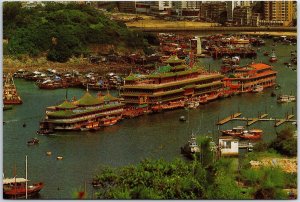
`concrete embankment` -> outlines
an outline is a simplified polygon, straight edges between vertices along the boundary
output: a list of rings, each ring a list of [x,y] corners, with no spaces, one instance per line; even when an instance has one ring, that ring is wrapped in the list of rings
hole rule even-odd
[[[142,31],[149,32],[184,32],[182,31],[189,32],[239,32],[268,32],[266,33],[273,32],[292,32],[296,33],[298,28],[294,27],[224,27],[220,26],[216,27],[132,27],[134,26],[130,27],[130,28]]]

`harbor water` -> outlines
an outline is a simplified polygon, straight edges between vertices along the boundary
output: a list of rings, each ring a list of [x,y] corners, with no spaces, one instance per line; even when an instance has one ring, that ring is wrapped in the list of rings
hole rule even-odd
[[[197,135],[210,135],[216,140],[220,133],[216,124],[218,120],[238,111],[242,113],[241,117],[257,117],[259,113],[266,113],[272,118],[283,118],[288,113],[294,113],[296,118],[296,103],[277,104],[276,97],[271,97],[272,88],[266,89],[261,93],[248,93],[225,99],[217,100],[189,111],[181,109],[155,114],[146,115],[132,119],[125,119],[115,125],[103,128],[95,132],[60,132],[50,136],[41,136],[36,134],[41,119],[45,116],[45,107],[60,104],[66,98],[66,89],[50,90],[41,90],[32,82],[19,79],[14,79],[17,89],[23,101],[22,105],[14,106],[12,110],[4,111],[3,140],[3,170],[6,177],[14,177],[14,167],[16,167],[16,176],[25,178],[25,155],[28,155],[28,178],[33,182],[43,181],[46,187],[40,192],[40,199],[73,199],[77,191],[82,190],[86,184],[89,198],[93,198],[95,191],[90,183],[92,178],[100,168],[107,165],[115,167],[137,163],[146,158],[172,160],[176,158],[183,158],[180,153],[180,147],[186,143],[192,132]],[[277,72],[277,83],[281,85],[281,89],[275,90],[276,94],[291,94],[296,95],[297,72],[291,70],[282,63],[290,61],[290,52],[296,50],[296,46],[276,44],[275,48],[278,61],[272,64]],[[273,140],[278,132],[287,126],[296,127],[289,122],[275,128],[273,120],[254,124],[248,128],[260,128],[264,130],[263,140],[268,142]],[[209,58],[199,58],[198,63],[211,71],[219,70],[222,61]],[[269,57],[263,56],[264,51],[271,51],[272,40],[268,40],[266,45],[260,48],[256,62],[264,62],[268,64]],[[80,98],[84,93],[84,89],[69,88],[67,93],[69,98],[75,97]],[[219,129],[228,129],[240,125],[245,125],[245,122],[233,121],[223,125]],[[31,137],[37,137],[40,141],[39,145],[27,146],[27,142]],[[252,59],[241,59],[241,65],[251,63]],[[187,122],[180,122],[179,117],[183,115],[189,118]],[[45,154],[49,151],[53,152],[49,157]],[[63,160],[57,160],[56,156],[62,156]],[[116,95],[117,91],[111,93]]]

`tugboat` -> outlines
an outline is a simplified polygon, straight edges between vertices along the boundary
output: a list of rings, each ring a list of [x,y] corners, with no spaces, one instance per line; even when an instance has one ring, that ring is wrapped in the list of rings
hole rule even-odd
[[[191,138],[188,142],[184,147],[181,147],[181,153],[188,157],[192,159],[195,158],[195,155],[199,155],[200,153],[200,149],[196,142],[196,138],[193,133],[191,136]]]
[[[246,129],[242,126],[237,126],[239,127],[236,127],[231,130],[227,130],[221,131],[223,135],[228,135],[238,137],[242,139],[251,139],[256,140],[261,138],[262,136],[263,131],[259,129],[252,129],[248,131],[249,130],[244,130]]]
[[[276,62],[277,60],[277,58],[273,49],[271,57],[269,59],[270,62]]]
[[[35,145],[35,144],[39,144],[39,140],[36,138],[31,138],[27,143],[28,146]]]

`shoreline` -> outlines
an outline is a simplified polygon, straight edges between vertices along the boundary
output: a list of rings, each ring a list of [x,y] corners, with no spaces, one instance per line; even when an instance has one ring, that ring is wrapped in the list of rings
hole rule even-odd
[[[241,34],[251,35],[255,35],[259,36],[269,34],[267,35],[274,36],[292,36],[297,37],[297,32],[241,32]]]

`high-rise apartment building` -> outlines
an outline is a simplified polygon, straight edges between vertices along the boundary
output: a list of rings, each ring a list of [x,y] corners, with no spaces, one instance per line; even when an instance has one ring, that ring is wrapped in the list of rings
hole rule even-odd
[[[233,21],[236,25],[247,26],[251,25],[252,8],[249,6],[238,6],[234,9],[233,14]]]
[[[226,1],[227,13],[227,19],[228,21],[232,21],[233,19],[233,11],[236,6],[238,6],[238,2],[233,0],[229,1]]]
[[[264,25],[268,25],[273,26],[271,25],[282,26],[290,26],[292,22],[294,10],[293,5],[293,1],[290,1],[286,0],[284,1],[265,1],[264,4],[264,20],[261,21],[261,24]]]

